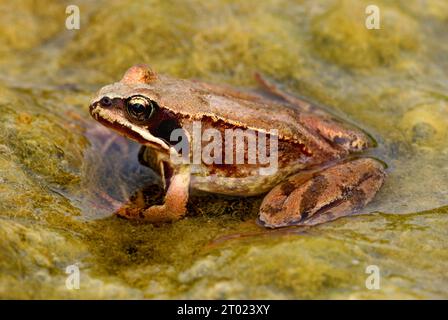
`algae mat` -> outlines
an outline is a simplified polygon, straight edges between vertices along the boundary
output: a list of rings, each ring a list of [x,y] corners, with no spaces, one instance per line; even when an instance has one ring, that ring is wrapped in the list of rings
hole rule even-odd
[[[362,1],[205,1],[39,1],[0,2],[0,216],[0,298],[398,298],[447,298],[448,276],[448,79],[448,3],[444,1],[375,1],[381,12],[381,30],[368,30],[365,26],[365,8],[370,3]],[[180,77],[190,77],[254,88],[253,72],[260,71],[282,83],[288,90],[329,106],[373,135],[379,143],[373,155],[382,159],[389,165],[389,177],[384,187],[366,210],[369,214],[350,217],[313,228],[267,232],[253,223],[261,198],[239,199],[197,195],[190,201],[188,217],[177,223],[158,227],[119,219],[112,215],[111,205],[99,195],[104,192],[119,200],[125,199],[144,186],[156,197],[160,191],[151,185],[156,179],[155,174],[137,163],[138,146],[119,138],[103,146],[100,138],[111,134],[90,120],[87,108],[91,96],[102,85],[117,80],[129,66],[143,61],[159,71]],[[80,7],[80,30],[66,30],[66,7],[69,3]],[[376,265],[380,273],[380,289],[370,290],[366,287],[366,267]],[[76,290],[66,284],[72,266],[80,270],[80,287]]]

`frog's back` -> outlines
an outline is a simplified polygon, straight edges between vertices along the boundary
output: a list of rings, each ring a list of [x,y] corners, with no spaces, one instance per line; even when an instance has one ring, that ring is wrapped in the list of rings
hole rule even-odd
[[[359,151],[366,148],[369,143],[369,138],[361,131],[341,123],[328,114],[321,110],[316,114],[303,111],[285,101],[276,100],[257,93],[243,91],[227,86],[217,85],[196,81],[175,79],[167,76],[161,76],[154,84],[154,90],[158,92],[159,102],[165,108],[194,120],[204,120],[221,121],[239,128],[245,128],[265,132],[270,132],[274,129],[278,131],[279,139],[305,145],[308,149],[332,154],[347,151]]]
[[[224,86],[217,86],[195,81],[183,80],[179,80],[164,76],[160,76],[160,79],[154,85],[154,89],[160,97],[158,102],[163,107],[178,113],[194,119],[200,120],[205,117],[218,121],[220,120],[239,127],[245,127],[268,132],[273,129],[277,129],[281,137],[291,138],[300,136],[301,126],[298,122],[298,112],[281,104],[265,98],[260,95],[240,91]]]
[[[158,75],[151,71],[145,66],[138,65],[129,69],[120,82],[104,87],[98,93],[93,102],[98,101],[103,97],[125,99],[134,95],[142,95],[157,102],[160,107],[173,114],[175,121],[191,122],[193,120],[214,122],[219,126],[223,123],[236,128],[247,129],[268,133],[275,129],[280,140],[303,145],[313,156],[337,154],[341,157],[350,152],[364,150],[369,144],[369,139],[363,132],[338,120],[316,107],[312,111],[299,109],[301,107],[287,102],[265,97],[259,94],[246,92],[227,86],[210,84],[197,81],[177,79],[162,75]]]

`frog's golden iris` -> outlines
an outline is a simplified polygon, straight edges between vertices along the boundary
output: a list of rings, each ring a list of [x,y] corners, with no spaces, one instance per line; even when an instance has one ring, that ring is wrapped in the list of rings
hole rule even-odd
[[[126,101],[126,111],[127,115],[130,119],[129,120],[140,123],[144,123],[150,119],[155,110],[155,103],[152,101],[142,96],[133,96]]]

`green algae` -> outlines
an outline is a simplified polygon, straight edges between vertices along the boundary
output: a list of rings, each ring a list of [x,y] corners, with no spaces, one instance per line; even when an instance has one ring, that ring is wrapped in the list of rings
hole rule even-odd
[[[391,67],[398,63],[403,63],[403,53],[416,50],[419,46],[419,31],[416,22],[410,17],[392,8],[388,8],[383,5],[379,5],[383,12],[381,16],[382,26],[377,30],[373,31],[366,28],[357,28],[365,21],[365,15],[361,14],[370,3],[365,1],[340,1],[332,8],[321,15],[315,17],[312,22],[311,28],[314,39],[313,43],[318,54],[339,65],[351,68],[372,68],[384,65]]]
[[[81,8],[81,30],[65,30],[65,2],[48,1],[48,7],[34,1],[2,2],[0,101],[0,298],[350,298],[446,298],[448,252],[446,248],[448,178],[447,161],[448,78],[441,70],[448,68],[445,1],[428,1],[424,7],[420,1],[377,1],[382,13],[381,30],[368,30],[363,26],[367,2],[351,1],[215,1],[75,1]],[[117,80],[131,64],[147,62],[157,70],[181,77],[193,77],[254,87],[253,72],[260,71],[279,81],[289,90],[331,107],[372,134],[378,141],[378,148],[370,153],[389,164],[389,177],[383,189],[364,212],[373,214],[347,218],[310,229],[263,230],[254,223],[261,197],[242,199],[200,194],[191,197],[187,219],[160,227],[113,217],[114,204],[100,196],[103,191],[120,201],[125,201],[143,186],[153,202],[160,201],[160,190],[153,186],[156,178],[150,170],[139,165],[137,159],[138,146],[116,137],[104,148],[104,138],[113,136],[93,122],[86,111],[90,96],[102,85]],[[365,285],[368,265],[377,265],[381,272],[381,290],[368,290]],[[69,290],[66,286],[66,266],[77,265],[81,273],[80,290]]]
[[[23,0],[10,3],[4,2],[0,3],[0,11],[4,17],[1,19],[0,48],[1,52],[9,50],[23,50],[30,49],[36,46],[42,45],[45,41],[56,35],[60,30],[60,23],[65,20],[65,7],[63,2],[51,1],[44,6],[38,1],[32,0]]]
[[[270,1],[260,3],[256,1],[226,1],[218,2],[192,1],[189,5],[182,1],[135,1],[131,2],[115,1],[108,5],[108,15],[104,16],[93,15],[87,26],[90,32],[77,34],[74,42],[68,45],[61,60],[62,66],[72,66],[81,63],[94,67],[99,64],[108,65],[102,71],[112,77],[119,77],[129,65],[141,61],[150,61],[160,72],[168,72],[185,77],[209,77],[213,74],[220,78],[229,82],[248,83],[252,80],[254,71],[261,71],[272,74],[278,74],[289,70],[290,74],[299,71],[301,52],[300,46],[293,34],[296,27],[292,22],[285,20],[280,14],[272,15],[271,8],[283,6],[282,2]],[[104,33],[104,25],[108,25],[108,32]],[[124,23],[118,24],[113,22],[120,20]],[[130,18],[123,19],[123,15]],[[254,69],[254,62],[258,69]]]

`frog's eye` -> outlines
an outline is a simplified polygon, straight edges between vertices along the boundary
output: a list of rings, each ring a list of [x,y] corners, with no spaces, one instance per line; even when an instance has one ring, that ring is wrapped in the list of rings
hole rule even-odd
[[[140,96],[136,96],[130,98],[127,102],[126,109],[127,113],[131,119],[140,122],[144,122],[150,118],[154,110],[154,106],[151,100]]]
[[[111,106],[112,105],[112,101],[109,97],[105,96],[106,97],[101,98],[100,103],[102,106],[107,107]]]

